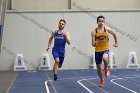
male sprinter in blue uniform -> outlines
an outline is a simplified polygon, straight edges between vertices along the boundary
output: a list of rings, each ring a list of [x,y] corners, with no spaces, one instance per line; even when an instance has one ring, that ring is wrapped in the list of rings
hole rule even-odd
[[[66,43],[69,44],[70,44],[70,38],[69,33],[64,31],[64,29],[66,22],[65,20],[61,19],[59,22],[58,27],[59,29],[53,32],[52,33],[50,39],[49,37],[48,48],[45,50],[48,51],[49,50],[53,39],[54,37],[54,46],[52,50],[52,54],[54,58],[55,62],[53,67],[54,77],[55,82],[56,81],[58,77],[57,75],[58,73],[58,68],[61,68],[62,65],[64,60],[65,54],[65,47]]]

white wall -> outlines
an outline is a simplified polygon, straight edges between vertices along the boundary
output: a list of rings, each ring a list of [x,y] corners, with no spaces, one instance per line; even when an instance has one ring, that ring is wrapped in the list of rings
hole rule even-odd
[[[140,8],[140,0],[72,0],[72,2],[74,2],[84,8],[95,9],[130,9],[135,8],[133,9],[137,8]]]
[[[94,53],[94,49],[91,45],[91,32],[93,28],[97,26],[96,21],[96,16],[100,15],[101,14],[105,16],[106,18],[106,22],[109,23],[117,28],[116,32],[118,37],[119,44],[119,48],[114,48],[113,45],[113,40],[112,36],[110,36],[110,40],[111,52],[115,52],[116,56],[117,66],[120,68],[126,68],[126,67],[128,60],[128,53],[131,51],[136,51],[138,56],[139,54],[140,56],[140,51],[139,49],[140,45],[139,38],[140,34],[139,31],[140,17],[140,12],[134,11],[115,11],[104,11],[100,12],[96,11],[87,12],[77,11],[66,11],[62,12],[56,11],[58,12],[42,12],[30,13],[10,12],[6,14],[5,24],[3,36],[2,48],[2,52],[0,55],[0,70],[6,70],[13,69],[14,62],[14,58],[15,54],[19,53],[23,53],[28,69],[33,69],[34,66],[38,66],[39,62],[41,56],[45,51],[50,34],[50,29],[52,31],[57,29],[58,21],[62,18],[66,18],[64,19],[68,22],[67,23],[65,30],[69,32],[71,37],[71,44],[69,47],[67,44],[65,63],[64,61],[63,69],[84,69],[89,68],[90,61],[90,56]],[[53,58],[51,54],[51,50],[49,51],[51,62],[51,68],[53,64]],[[130,39],[130,35],[134,35],[132,36],[136,37],[132,40]],[[138,58],[138,62],[140,60],[139,56]]]
[[[12,9],[21,10],[36,10],[34,11],[38,10],[42,10],[40,11],[45,10],[52,10],[56,9],[54,10],[58,9],[56,10],[61,9],[69,9],[69,0],[12,0]]]
[[[132,9],[140,8],[140,0],[12,0],[12,9],[21,10],[42,10],[40,11],[44,10],[48,10],[52,9],[50,10],[66,9],[74,8],[73,5],[74,2],[84,8],[95,9],[130,9],[134,8]]]

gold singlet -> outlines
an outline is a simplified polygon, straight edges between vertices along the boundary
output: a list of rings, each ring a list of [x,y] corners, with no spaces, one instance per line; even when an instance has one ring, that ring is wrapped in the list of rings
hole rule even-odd
[[[105,26],[103,30],[103,31],[98,32],[96,27],[95,32],[96,30],[95,36],[95,40],[99,42],[98,43],[95,48],[96,53],[97,52],[101,52],[107,50],[109,50],[109,40],[108,33],[106,31]]]

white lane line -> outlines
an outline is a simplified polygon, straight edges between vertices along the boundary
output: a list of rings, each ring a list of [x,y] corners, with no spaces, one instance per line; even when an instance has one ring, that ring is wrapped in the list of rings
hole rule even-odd
[[[51,82],[49,83],[51,84],[53,91],[54,89],[54,93],[57,93],[57,91],[53,83]],[[46,73],[48,80],[51,80],[47,73]],[[46,86],[46,90],[49,90],[48,86],[47,88]],[[50,91],[46,92],[48,93],[49,92],[50,93]]]
[[[48,85],[48,82],[54,81],[52,80],[47,80],[46,82],[45,80],[45,85],[47,93],[51,93],[50,92]],[[78,77],[70,77],[72,78],[67,78],[57,79],[60,80],[64,80],[69,79],[80,78]],[[81,78],[85,78],[92,77],[94,76],[88,76],[84,77],[79,77]]]
[[[95,78],[91,78],[89,79],[82,79],[78,81],[77,82],[90,93],[95,93],[92,91],[80,82],[84,80],[97,79]]]
[[[50,93],[47,83],[49,82],[47,81],[45,81],[45,85],[47,93]],[[50,80],[49,79],[49,81],[50,81]]]
[[[18,71],[14,78],[12,82],[8,88],[6,92],[6,93],[10,93],[9,92],[16,79],[19,74],[19,73]]]
[[[132,92],[133,93],[139,93],[126,87],[119,84],[113,81],[118,80],[128,78],[135,78],[140,77],[140,76],[136,76],[134,77],[128,77],[120,78],[112,79],[111,82],[114,83],[114,84],[119,86],[127,90]]]

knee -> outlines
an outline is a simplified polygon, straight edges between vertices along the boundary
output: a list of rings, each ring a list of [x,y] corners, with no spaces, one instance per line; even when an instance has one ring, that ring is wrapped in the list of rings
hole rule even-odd
[[[56,64],[58,64],[60,60],[58,59],[60,58],[56,58],[55,61]]]

